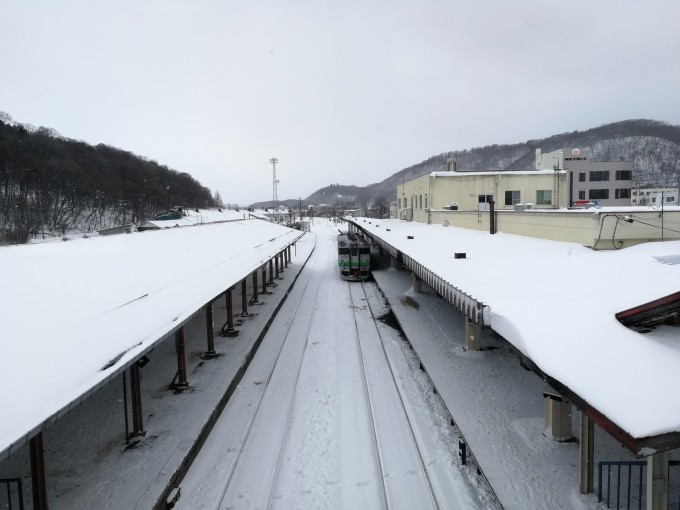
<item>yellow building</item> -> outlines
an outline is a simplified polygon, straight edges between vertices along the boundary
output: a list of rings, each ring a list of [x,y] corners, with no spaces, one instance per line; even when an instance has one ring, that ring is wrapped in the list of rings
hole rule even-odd
[[[554,209],[566,206],[567,195],[566,172],[549,170],[529,171],[465,172],[432,172],[402,184],[397,188],[397,207],[399,218],[430,223],[432,211],[445,210],[470,211],[488,211],[493,200],[496,211],[502,209],[514,211],[518,209]]]
[[[487,231],[508,233],[553,240],[573,242],[599,249],[617,249],[645,242],[680,239],[680,207],[657,208],[628,206],[587,208],[568,208],[568,191],[567,173],[563,170],[535,170],[527,171],[465,172],[431,172],[397,186],[396,217],[404,220],[448,225]],[[455,162],[450,162],[450,168],[455,168]]]

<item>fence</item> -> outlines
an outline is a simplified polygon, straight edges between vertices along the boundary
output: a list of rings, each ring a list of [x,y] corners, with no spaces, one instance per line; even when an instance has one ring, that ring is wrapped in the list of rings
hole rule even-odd
[[[607,508],[611,508],[613,496],[615,500],[615,508],[629,510],[633,508],[643,510],[646,503],[643,495],[645,487],[645,474],[646,461],[604,461],[598,463],[598,502],[604,502]],[[669,468],[680,465],[680,461],[669,461]],[[675,507],[669,505],[669,508],[676,508],[680,510],[680,496]],[[606,468],[606,479],[603,480],[603,472]],[[611,494],[615,486],[615,495]]]
[[[19,478],[0,479],[0,508],[11,510],[24,510],[22,480]]]

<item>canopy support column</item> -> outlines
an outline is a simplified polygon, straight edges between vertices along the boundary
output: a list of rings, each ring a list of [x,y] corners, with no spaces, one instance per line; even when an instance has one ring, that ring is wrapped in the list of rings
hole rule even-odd
[[[251,297],[250,303],[258,303],[259,301],[258,290],[258,272],[256,269],[252,274],[253,294],[252,299]]]
[[[177,363],[178,367],[176,375],[171,384],[171,388],[176,391],[181,391],[188,388],[186,360],[184,327],[180,327],[175,334],[175,342],[177,358]]]
[[[412,281],[413,289],[414,293],[421,293],[422,291],[421,283],[421,279],[414,273],[412,273]]]
[[[132,431],[129,436],[132,437],[145,435],[142,407],[141,382],[141,366],[136,362],[130,366],[130,382],[131,398],[132,420]]]
[[[274,263],[273,258],[268,261],[269,269],[269,277],[268,286],[275,286],[274,279]],[[278,275],[278,270],[276,275],[277,277]]]
[[[465,341],[464,346],[466,350],[471,351],[479,351],[481,348],[481,324],[474,322],[470,317],[466,316],[464,317],[465,325],[464,333]]]
[[[668,451],[664,451],[647,457],[647,471],[646,510],[667,510],[668,506],[669,468],[669,458]]]
[[[207,359],[211,359],[216,357],[217,355],[215,348],[214,337],[213,302],[212,301],[205,305],[206,326],[207,344],[207,350],[202,358]]]
[[[249,315],[248,310],[247,281],[245,277],[241,282],[242,313],[241,314],[242,317],[248,317]]]
[[[260,293],[264,295],[269,294],[271,294],[271,292],[267,290],[267,266],[268,265],[264,264],[261,269],[262,273],[262,288]]]
[[[544,415],[546,431],[545,435],[559,441],[566,441],[572,438],[571,423],[571,403],[564,397],[552,388],[548,387],[543,391],[544,401]]]
[[[579,449],[579,489],[581,494],[588,494],[593,492],[594,488],[594,422],[581,411],[580,416]]]
[[[43,433],[40,432],[29,441],[32,489],[33,499],[33,506],[34,510],[48,510],[46,472],[44,456]]]
[[[229,288],[225,293],[225,302],[226,308],[227,320],[226,324],[222,328],[222,336],[229,337],[234,337],[238,335],[238,331],[234,327],[233,302],[232,289],[234,288]]]

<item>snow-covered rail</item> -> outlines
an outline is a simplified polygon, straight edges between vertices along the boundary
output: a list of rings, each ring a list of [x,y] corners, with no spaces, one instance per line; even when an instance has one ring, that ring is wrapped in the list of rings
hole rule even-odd
[[[370,286],[374,288],[373,284],[353,284],[349,284],[355,323],[357,352],[360,358],[367,402],[374,431],[375,448],[379,466],[378,473],[383,482],[381,489],[385,508],[440,508],[429,475],[411,420],[404,404],[399,384],[384,346],[377,319],[372,309],[366,287]]]

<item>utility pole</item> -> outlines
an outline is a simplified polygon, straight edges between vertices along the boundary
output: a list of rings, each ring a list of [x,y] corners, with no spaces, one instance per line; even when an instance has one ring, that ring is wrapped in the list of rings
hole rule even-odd
[[[278,158],[274,157],[269,160],[273,167],[273,198],[272,207],[276,216],[276,221],[278,224],[278,199],[277,186],[279,182],[276,176],[276,165],[278,162]]]

